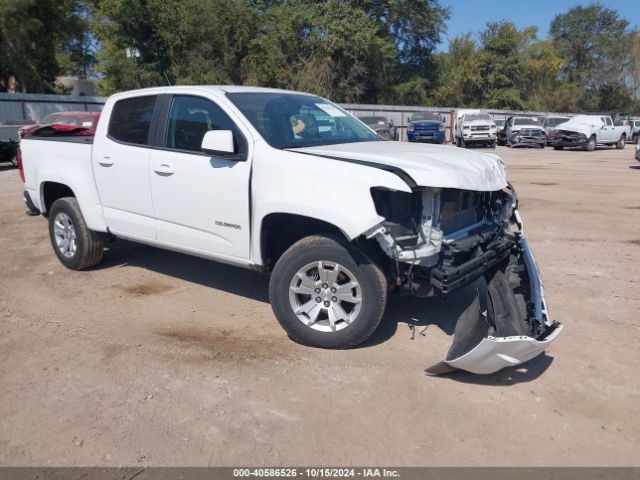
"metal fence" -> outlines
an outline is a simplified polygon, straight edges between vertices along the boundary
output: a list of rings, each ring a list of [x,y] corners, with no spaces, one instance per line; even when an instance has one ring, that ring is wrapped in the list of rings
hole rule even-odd
[[[62,95],[28,94],[18,94],[0,93],[0,140],[7,140],[16,137],[16,132],[22,125],[35,123],[51,113],[61,111],[100,111],[107,97],[72,96]],[[454,108],[448,107],[434,107],[383,105],[351,104],[340,104],[346,110],[359,117],[370,116],[383,116],[393,121],[398,133],[398,140],[406,140],[406,128],[410,118],[415,112],[424,111],[436,112],[443,117],[448,132],[447,139],[452,140],[451,130]],[[538,116],[551,115],[572,115],[566,113],[499,110],[485,110],[496,119],[505,119],[511,115],[533,115]]]

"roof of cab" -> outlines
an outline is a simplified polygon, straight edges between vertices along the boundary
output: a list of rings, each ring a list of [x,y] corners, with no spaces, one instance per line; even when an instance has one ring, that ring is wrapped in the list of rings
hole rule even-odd
[[[305,92],[299,92],[288,90],[262,87],[246,86],[224,85],[186,85],[184,86],[163,86],[118,92],[113,96],[130,96],[134,94],[138,95],[143,94],[148,94],[169,93],[173,90],[180,90],[207,91],[221,93],[276,93],[299,94],[305,94]]]

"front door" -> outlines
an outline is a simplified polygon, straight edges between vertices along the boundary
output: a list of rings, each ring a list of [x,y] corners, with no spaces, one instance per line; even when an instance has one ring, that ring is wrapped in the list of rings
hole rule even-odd
[[[234,257],[245,260],[249,258],[249,184],[251,163],[247,151],[248,145],[241,132],[225,112],[213,101],[203,97],[187,95],[173,95],[171,100],[161,147],[152,152],[149,172],[156,222],[158,240],[176,246],[210,254]],[[233,160],[205,155],[201,149],[202,138],[208,130],[233,130],[237,153],[246,161]]]

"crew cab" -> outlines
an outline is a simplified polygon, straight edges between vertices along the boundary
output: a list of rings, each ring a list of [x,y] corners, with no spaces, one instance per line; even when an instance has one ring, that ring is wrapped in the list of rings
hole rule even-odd
[[[486,374],[533,358],[557,337],[563,327],[550,319],[536,263],[522,230],[515,191],[507,181],[505,164],[498,156],[446,147],[387,141],[337,105],[314,95],[263,88],[195,86],[155,88],[114,94],[106,103],[94,136],[30,136],[22,141],[26,196],[34,208],[48,218],[51,243],[60,262],[72,270],[88,269],[101,261],[105,240],[122,238],[269,273],[269,297],[276,318],[292,339],[306,345],[328,348],[350,348],[368,339],[384,315],[390,289],[417,296],[442,296],[484,278],[487,285],[457,323],[452,346],[443,363],[431,368],[431,374],[456,369]]]
[[[445,127],[444,123],[437,112],[424,111],[414,113],[410,118],[407,128],[407,138],[409,142],[419,142],[436,143],[441,144],[445,143]]]
[[[610,116],[590,115],[576,115],[565,122],[560,124],[553,128],[554,136],[551,142],[554,149],[560,150],[566,147],[580,147],[588,151],[595,151],[597,144],[614,146],[618,149],[622,149],[625,147],[627,138],[630,134],[630,125],[615,125]]]
[[[457,110],[455,117],[454,136],[457,147],[464,147],[474,145],[481,145],[495,149],[497,138],[497,126],[493,119],[488,113],[477,110]]]

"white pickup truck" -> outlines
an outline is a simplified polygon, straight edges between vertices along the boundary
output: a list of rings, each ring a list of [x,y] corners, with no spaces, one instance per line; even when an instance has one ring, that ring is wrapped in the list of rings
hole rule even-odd
[[[565,122],[558,125],[550,130],[550,136],[549,143],[557,150],[561,150],[566,147],[581,147],[585,150],[590,151],[594,151],[597,145],[607,145],[614,146],[618,149],[624,149],[627,139],[631,134],[629,125],[615,125],[610,116],[594,115],[576,115]]]
[[[94,137],[32,136],[22,142],[26,204],[48,218],[51,243],[58,258],[68,268],[80,270],[99,264],[106,239],[121,238],[271,273],[269,295],[275,316],[292,339],[307,345],[329,348],[348,348],[367,340],[382,319],[390,289],[421,296],[445,295],[484,276],[488,284],[457,323],[452,346],[445,360],[429,371],[435,373],[457,368],[483,374],[529,360],[541,352],[560,332],[563,326],[550,320],[535,261],[522,232],[515,193],[506,179],[505,165],[497,156],[449,147],[387,141],[338,106],[316,96],[280,90],[243,87],[168,87],[125,92],[108,98]]]

